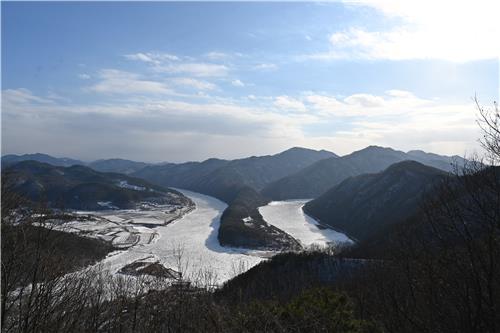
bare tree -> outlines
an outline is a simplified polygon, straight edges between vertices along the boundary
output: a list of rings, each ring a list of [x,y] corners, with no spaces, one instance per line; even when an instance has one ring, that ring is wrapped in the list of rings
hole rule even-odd
[[[478,124],[482,130],[483,136],[480,141],[482,145],[485,149],[491,161],[497,166],[500,162],[500,113],[497,102],[495,100],[493,108],[488,108],[481,106],[476,96],[474,100],[476,104],[479,115],[478,118]]]

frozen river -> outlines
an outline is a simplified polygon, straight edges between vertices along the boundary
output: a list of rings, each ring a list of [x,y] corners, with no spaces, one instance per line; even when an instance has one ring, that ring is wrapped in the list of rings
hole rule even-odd
[[[136,262],[158,262],[164,266],[182,274],[182,277],[196,283],[218,285],[247,270],[269,257],[273,253],[220,246],[217,238],[221,215],[228,205],[212,197],[185,190],[179,190],[196,204],[196,208],[180,218],[166,225],[161,225],[163,211],[107,211],[103,213],[94,212],[107,221],[111,221],[119,226],[129,228],[141,240],[134,245],[111,254],[100,263],[111,272],[116,273],[126,265]],[[313,244],[324,246],[330,243],[346,242],[350,241],[345,235],[330,229],[321,229],[314,220],[303,213],[302,207],[307,200],[293,200],[287,201],[273,202],[258,209],[268,223],[283,230],[301,242],[303,246],[307,247]],[[124,238],[130,237],[125,234]]]
[[[157,239],[149,244],[140,244],[114,254],[103,260],[104,266],[113,272],[117,272],[124,266],[138,260],[158,261],[166,267],[182,272],[184,278],[202,283],[219,284],[250,268],[265,259],[266,253],[235,248],[221,247],[217,238],[221,214],[228,205],[212,197],[184,190],[179,190],[193,201],[196,206],[194,210],[165,226],[159,226],[153,229],[158,235]]]
[[[289,200],[285,201],[274,201],[265,206],[258,208],[265,221],[277,227],[286,232],[299,241],[304,247],[308,247],[314,244],[325,246],[332,243],[348,243],[352,242],[346,235],[331,229],[324,228],[318,225],[317,221],[305,214],[302,209],[303,205],[309,200]]]

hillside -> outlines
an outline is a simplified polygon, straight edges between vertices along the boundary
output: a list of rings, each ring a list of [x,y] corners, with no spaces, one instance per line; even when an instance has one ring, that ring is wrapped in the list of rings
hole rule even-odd
[[[153,203],[188,205],[190,201],[179,192],[153,185],[143,180],[116,173],[101,173],[84,166],[60,167],[34,161],[25,161],[14,164],[2,171],[2,182],[4,186],[34,202],[46,203],[49,207],[88,210],[95,210],[115,208],[125,209],[134,208],[141,202],[145,201]]]
[[[97,171],[104,172],[113,172],[117,173],[130,174],[137,171],[142,169],[149,165],[148,163],[132,161],[130,160],[115,158],[111,159],[103,159],[94,161],[88,164],[89,167]]]
[[[230,189],[245,185],[258,190],[268,183],[290,174],[294,173],[320,160],[327,158],[336,158],[336,154],[322,150],[318,151],[295,147],[275,155],[244,158],[230,161],[215,159],[210,159],[203,162],[191,162],[179,164],[171,164],[150,166],[136,172],[132,175],[163,186],[170,186],[183,188],[214,196],[228,203],[234,198],[235,192]]]
[[[26,161],[30,160],[50,164],[56,166],[62,166],[66,167],[74,165],[84,165],[85,163],[79,160],[68,158],[59,158],[55,157],[45,154],[37,153],[32,154],[16,155],[13,154],[7,155],[2,156],[1,160],[2,164],[2,168],[4,168],[19,162]]]
[[[206,191],[210,191],[220,185],[243,184],[259,190],[269,183],[282,177],[296,172],[320,160],[327,158],[337,158],[335,154],[324,150],[318,151],[302,148],[295,147],[275,155],[252,157],[241,159],[231,161],[213,172],[196,186]]]
[[[289,176],[286,176],[265,186],[261,193],[267,197],[276,200],[307,198],[315,198],[349,177],[370,173],[380,172],[391,165],[406,160],[413,160],[429,166],[441,169],[445,171],[453,171],[454,162],[462,166],[465,160],[456,156],[450,157],[427,153],[419,151],[413,151],[406,153],[388,148],[372,146],[342,157],[325,159],[315,163],[308,167]]]
[[[219,229],[218,238],[221,245],[267,250],[296,250],[301,248],[299,242],[289,235],[281,230],[267,223],[259,212],[257,208],[268,203],[257,191],[249,187],[245,186],[238,191],[235,197],[223,213],[221,217],[221,224]]]
[[[403,221],[416,213],[423,194],[427,191],[431,191],[438,181],[448,175],[444,171],[424,165],[414,161],[405,161],[392,165],[381,173],[373,174],[366,174],[355,177],[349,178],[317,198],[307,203],[303,208],[306,213],[327,225],[345,232],[349,235],[359,240],[365,240],[381,229],[399,222]]]
[[[132,176],[144,179],[152,183],[162,186],[169,186],[183,188],[193,190],[198,182],[212,172],[228,163],[228,161],[219,159],[212,158],[201,162],[189,162],[177,164],[173,163],[169,163],[165,164],[148,166],[131,174]]]

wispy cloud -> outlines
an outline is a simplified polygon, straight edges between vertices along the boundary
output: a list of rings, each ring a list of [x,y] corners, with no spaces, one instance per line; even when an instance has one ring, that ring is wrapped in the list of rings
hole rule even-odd
[[[99,93],[110,94],[174,94],[174,91],[161,82],[154,81],[143,79],[140,75],[124,71],[113,69],[104,69],[99,72],[99,81],[95,84],[86,88],[86,90]]]
[[[177,77],[172,79],[171,78],[171,82],[176,85],[191,87],[200,90],[214,90],[218,87],[216,85],[210,82],[202,80],[192,78],[188,77]]]
[[[261,63],[254,66],[253,65],[253,69],[258,70],[274,70],[278,69],[278,66],[276,64],[270,63]]]
[[[223,64],[199,61],[197,61],[191,57],[183,57],[167,53],[158,53],[146,52],[144,53],[128,54],[124,56],[129,60],[140,61],[149,64],[154,71],[162,73],[179,74],[184,74],[196,77],[219,77],[226,76],[230,68]],[[205,55],[205,56],[214,60],[218,60],[228,55],[218,52],[211,52]]]
[[[369,94],[354,94],[344,99],[344,102],[350,105],[353,105],[363,107],[380,107],[384,106],[385,102],[385,101],[382,97]]]
[[[296,111],[303,112],[307,111],[307,110],[304,104],[300,101],[294,98],[284,95],[283,96],[279,96],[275,98],[274,105],[279,108],[290,111]]]
[[[206,63],[181,63],[175,64],[162,65],[154,67],[154,71],[160,72],[176,74],[184,74],[191,75],[197,77],[222,77],[227,75],[229,70],[228,66],[218,64]]]
[[[14,105],[25,105],[34,103],[39,104],[37,103],[45,104],[55,102],[51,99],[37,96],[28,89],[24,88],[20,88],[18,89],[7,89],[2,91],[2,102],[4,106],[8,107]]]
[[[222,60],[227,59],[231,57],[231,55],[223,52],[219,52],[213,51],[205,54],[205,57],[211,60]]]
[[[142,53],[128,54],[124,57],[130,60],[140,61],[144,62],[158,65],[165,61],[177,61],[181,59],[177,56],[172,54],[166,53],[153,53],[150,52],[146,53]]]
[[[80,73],[82,74],[78,74],[78,77],[83,80],[87,80],[91,78],[91,76],[90,75],[85,73]]]
[[[233,86],[240,87],[244,87],[245,85],[241,80],[237,79],[233,80],[232,79],[231,83]]]
[[[431,105],[436,105],[435,101],[419,98],[410,92],[401,90],[389,90],[383,95],[377,95],[365,93],[358,93],[347,96],[343,98],[337,98],[333,96],[310,93],[305,94],[303,98],[306,106],[324,115],[329,115],[339,117],[371,117],[376,118],[390,115],[394,116],[411,114],[416,109]]]
[[[79,142],[79,147],[96,153],[108,151],[124,152],[122,156],[142,156],[146,159],[158,159],[167,148],[178,152],[177,159],[190,158],[184,150],[169,146],[169,140],[184,140],[182,147],[189,142],[203,142],[203,147],[212,155],[218,153],[217,146],[223,142],[229,142],[250,147],[265,143],[270,152],[293,145],[330,149],[340,153],[346,153],[370,144],[378,144],[403,149],[418,148],[460,154],[474,147],[478,133],[474,120],[474,106],[467,104],[448,104],[420,98],[410,92],[401,90],[391,90],[381,95],[359,93],[341,97],[310,92],[293,96],[283,95],[272,98],[249,97],[238,100],[233,99],[211,98],[202,103],[179,100],[174,96],[167,97],[153,94],[138,100],[124,99],[121,103],[61,104],[44,96],[38,96],[25,89],[3,90],[4,102],[3,113],[10,125],[5,131],[5,137],[11,148],[20,151],[39,150],[56,141]],[[233,150],[226,147],[221,156],[236,156],[242,153],[236,145]],[[342,127],[334,126],[326,133],[316,127],[334,124],[342,120]],[[114,78],[128,75],[112,71],[103,74]],[[16,140],[20,135],[30,139]],[[259,99],[258,108],[253,102]],[[200,156],[209,157],[200,152]]]

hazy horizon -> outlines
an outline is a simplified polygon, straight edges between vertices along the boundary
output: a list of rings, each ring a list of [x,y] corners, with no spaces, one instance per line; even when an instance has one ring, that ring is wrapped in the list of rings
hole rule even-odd
[[[472,98],[477,94],[482,105],[490,106],[499,94],[498,45],[486,37],[500,32],[495,20],[498,7],[490,2],[454,3],[361,1],[357,2],[298,3],[262,2],[240,3],[159,2],[149,3],[115,2],[65,3],[57,2],[2,2],[2,155],[38,152],[88,161],[113,157],[150,162],[200,161],[212,157],[227,159],[274,154],[295,146],[319,150],[324,149],[342,155],[373,145],[407,151],[416,149],[446,155],[468,155],[479,149],[479,129],[475,121],[477,114]]]
[[[416,150],[418,151],[422,151],[421,149],[403,150],[396,149],[392,147],[384,146],[371,145],[343,154],[339,154],[334,151],[329,150],[325,149],[319,149],[303,147],[293,146],[280,151],[272,152],[269,154],[249,155],[245,155],[229,158],[218,156],[211,156],[203,159],[195,160],[180,160],[176,161],[168,160],[140,160],[132,158],[126,158],[118,156],[108,156],[103,158],[99,158],[87,160],[72,156],[66,156],[55,154],[49,154],[41,151],[24,153],[18,154],[14,153],[10,153],[4,154],[2,151],[2,157],[8,155],[19,155],[17,156],[36,154],[42,154],[51,156],[57,158],[67,158],[81,161],[82,162],[88,163],[100,160],[117,159],[129,160],[137,162],[142,162],[154,164],[171,163],[197,162],[201,162],[212,158],[224,160],[231,160],[242,159],[250,157],[260,157],[265,156],[276,155],[294,148],[310,149],[320,151],[327,151],[335,154],[342,157],[363,149],[374,146],[382,148],[387,148],[392,149],[396,151],[402,151],[406,153]],[[463,157],[467,158],[467,155],[443,155],[441,156],[447,156],[452,157],[456,156]],[[426,153],[437,153],[430,151],[423,151]]]

